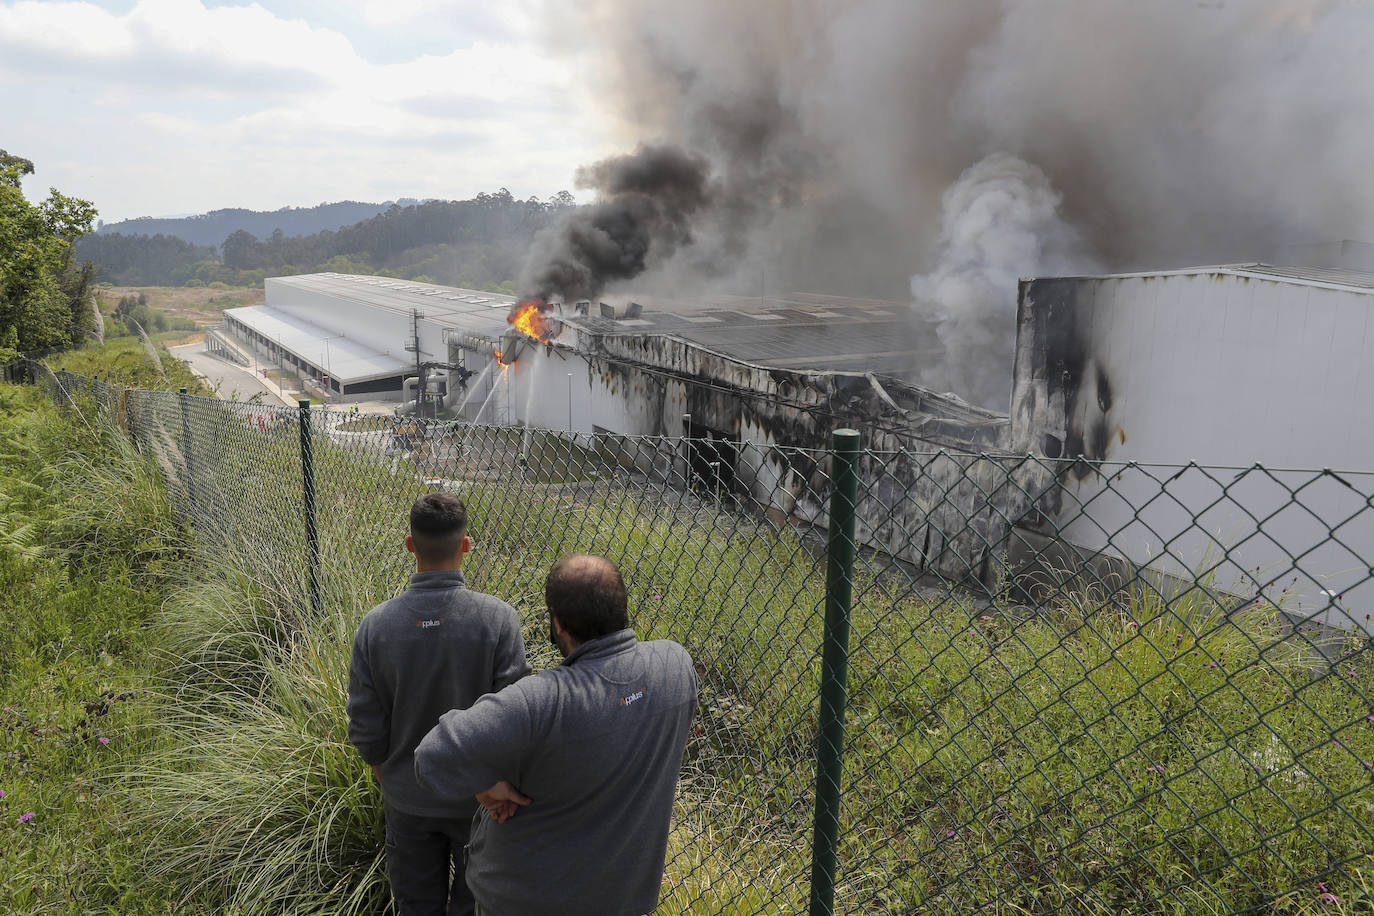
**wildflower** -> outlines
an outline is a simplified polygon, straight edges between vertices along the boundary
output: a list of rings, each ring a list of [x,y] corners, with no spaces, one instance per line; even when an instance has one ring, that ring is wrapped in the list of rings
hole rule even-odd
[[[1328,892],[1320,895],[1318,899],[1322,902],[1330,904],[1331,903],[1339,903],[1340,899],[1337,895]]]
[[[101,745],[109,745],[110,738],[102,736],[97,739]]]
[[[655,600],[661,600],[663,596],[660,594],[655,594],[651,597]]]
[[[2,789],[0,789],[0,798],[2,798],[6,796],[6,791]]]
[[[35,812],[30,811],[25,813],[18,818],[18,823],[22,824],[31,820],[36,816]]]
[[[952,838],[956,836],[956,832],[951,830],[952,831],[948,831],[946,835],[948,838]]]

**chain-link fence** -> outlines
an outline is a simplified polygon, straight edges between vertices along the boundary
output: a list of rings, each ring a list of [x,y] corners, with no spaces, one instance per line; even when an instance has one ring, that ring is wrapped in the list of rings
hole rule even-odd
[[[1092,463],[1005,455],[859,451],[856,498],[834,502],[855,509],[849,600],[831,600],[827,637],[827,561],[836,564],[832,477],[849,466],[830,451],[708,440],[582,434],[248,404],[121,387],[14,363],[6,377],[46,384],[60,402],[122,429],[160,468],[176,505],[208,549],[232,552],[257,589],[295,610],[284,626],[308,629],[320,608],[343,608],[353,620],[404,585],[408,557],[399,547],[410,502],[425,489],[453,489],[469,504],[474,542],[470,580],[521,609],[536,669],[557,662],[543,637],[542,575],[556,558],[576,550],[606,554],[623,567],[634,623],[642,638],[673,637],[690,650],[700,675],[701,706],[680,785],[660,913],[797,913],[829,903],[812,897],[814,864],[834,863],[834,912],[1374,912],[1374,722],[1369,610],[1374,593],[1374,475],[1349,472]],[[823,693],[844,712],[844,724],[821,722]],[[847,648],[838,667],[821,668],[825,642]]]

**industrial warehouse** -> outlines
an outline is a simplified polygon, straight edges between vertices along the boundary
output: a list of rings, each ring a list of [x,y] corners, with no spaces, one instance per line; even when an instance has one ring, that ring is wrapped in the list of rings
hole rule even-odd
[[[890,500],[871,488],[863,538],[917,567],[961,580],[985,580],[999,555],[1043,554],[1045,538],[1070,536],[1075,548],[1130,547],[1120,560],[1182,577],[1197,556],[1225,555],[1217,585],[1242,591],[1243,570],[1308,551],[1312,540],[1365,497],[1347,486],[1310,494],[1321,518],[1279,516],[1267,527],[1272,537],[1242,545],[1246,514],[1209,518],[1211,531],[1192,522],[1214,498],[1215,482],[1182,477],[1170,494],[1185,513],[1159,503],[1140,516],[1125,501],[1116,520],[1111,489],[1121,492],[1140,463],[1241,466],[1259,458],[1269,467],[1359,466],[1374,447],[1367,360],[1361,357],[1374,294],[1374,275],[1354,271],[1250,264],[1111,276],[1033,279],[1021,282],[1010,414],[989,411],[905,381],[941,351],[938,336],[907,304],[807,294],[552,305],[518,326],[510,320],[520,303],[510,296],[375,277],[325,274],[268,279],[266,305],[226,311],[227,333],[318,383],[319,392],[346,401],[387,392],[406,407],[482,424],[532,426],[610,441],[619,436],[687,436],[701,443],[691,472],[708,486],[745,491],[778,518],[812,522],[824,515],[802,466],[748,445],[823,448],[831,429],[854,426],[873,450],[953,455],[897,470]],[[1293,587],[1313,601],[1337,579],[1358,579],[1345,548],[1327,543],[1310,559],[1330,572]],[[1281,492],[1248,494],[1248,514],[1262,517],[1281,512]],[[1374,531],[1362,526],[1344,539],[1374,551]],[[997,463],[957,460],[958,455],[1002,457],[1015,485]]]

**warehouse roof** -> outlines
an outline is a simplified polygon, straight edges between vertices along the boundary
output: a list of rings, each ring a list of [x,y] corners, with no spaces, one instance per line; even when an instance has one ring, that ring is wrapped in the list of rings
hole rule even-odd
[[[646,336],[669,335],[740,361],[768,367],[824,371],[869,371],[891,376],[909,376],[942,351],[931,321],[920,316],[910,303],[809,293],[787,293],[758,297],[705,295],[684,299],[615,295],[606,298],[621,312],[632,297],[644,306],[637,318],[602,318],[599,303],[593,303],[590,316],[575,316],[566,305],[560,315],[565,321],[590,333]],[[323,293],[407,316],[417,309],[427,321],[495,339],[509,328],[506,317],[517,300],[514,296],[382,277],[325,273],[276,278],[272,282]]]
[[[943,352],[932,322],[910,303],[806,293],[793,293],[764,297],[707,297],[687,303],[661,299],[641,299],[644,309],[637,317],[616,319],[594,315],[564,319],[574,326],[596,335],[666,335],[685,340],[717,353],[752,365],[799,370],[869,372],[892,376],[910,376]]]
[[[1374,293],[1374,273],[1341,268],[1285,267],[1255,262],[1250,263],[1197,267],[1182,269],[1068,277],[1064,279],[1101,280],[1182,276],[1225,275],[1339,289],[1352,292]],[[1047,276],[1039,279],[1053,279]]]
[[[330,273],[271,278],[274,284],[304,289],[367,305],[373,308],[409,316],[412,310],[418,310],[424,318],[440,325],[495,337],[507,330],[506,317],[516,300],[514,296],[384,277]]]
[[[312,323],[265,305],[228,309],[224,312],[226,319],[238,321],[326,372],[344,385],[401,375],[413,366],[413,362],[385,352],[379,352],[359,341],[337,335]]]

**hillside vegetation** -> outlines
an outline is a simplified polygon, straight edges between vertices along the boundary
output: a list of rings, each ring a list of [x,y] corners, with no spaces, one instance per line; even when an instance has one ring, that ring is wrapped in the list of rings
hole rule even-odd
[[[22,179],[36,171],[33,162],[0,149],[0,362],[19,352],[64,347],[80,342],[89,332],[99,333],[98,317],[90,293],[94,268],[75,257],[75,241],[89,230],[97,212],[89,202],[69,197],[52,188],[47,199],[31,204],[23,194]]]
[[[229,234],[242,230],[263,238],[280,229],[287,236],[308,235],[327,230],[333,230],[362,221],[386,210],[393,202],[373,203],[343,201],[308,207],[289,207],[271,211],[257,211],[239,208],[220,209],[189,217],[173,218],[142,217],[103,224],[97,232],[102,235],[119,234],[127,236],[167,236],[176,238],[197,246],[218,247]],[[419,203],[413,199],[394,202],[404,206]]]
[[[547,202],[534,198],[517,200],[505,188],[464,201],[431,201],[408,206],[395,205],[354,225],[297,237],[279,227],[261,236],[246,229],[237,229],[208,246],[167,234],[135,235],[102,232],[82,239],[78,254],[96,262],[98,279],[122,286],[203,286],[217,283],[233,286],[258,286],[265,277],[325,271],[365,273],[510,293],[534,234],[575,201],[564,191]]]

